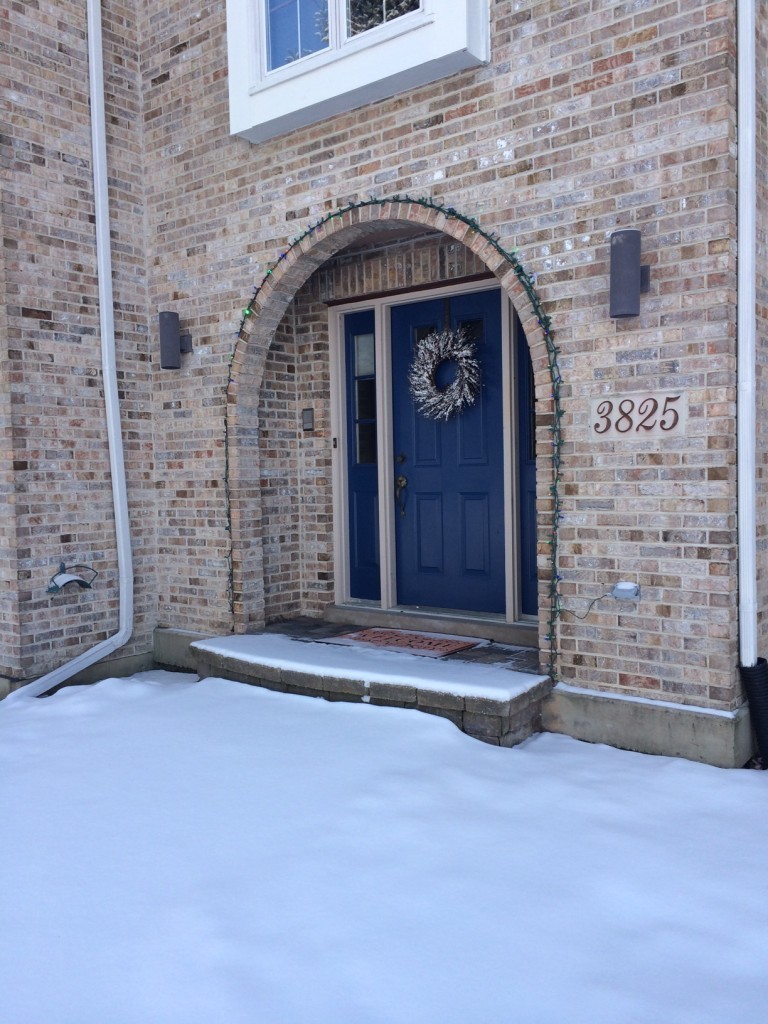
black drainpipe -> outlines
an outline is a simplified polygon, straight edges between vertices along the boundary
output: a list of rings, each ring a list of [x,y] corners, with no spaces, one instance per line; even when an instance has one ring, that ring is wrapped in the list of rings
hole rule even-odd
[[[768,663],[765,658],[758,658],[756,665],[749,667],[740,666],[741,680],[748,699],[751,720],[760,756],[764,767],[768,766]]]

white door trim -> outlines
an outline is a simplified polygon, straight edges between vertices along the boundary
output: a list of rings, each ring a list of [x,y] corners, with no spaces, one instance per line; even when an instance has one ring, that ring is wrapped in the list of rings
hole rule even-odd
[[[374,310],[375,330],[380,560],[381,568],[381,600],[372,604],[384,610],[397,608],[395,566],[394,467],[392,420],[390,313],[392,307],[445,296],[496,290],[501,301],[503,398],[504,512],[505,547],[506,622],[531,621],[519,613],[520,599],[518,543],[520,525],[517,504],[517,426],[515,412],[515,364],[513,320],[514,315],[510,301],[498,285],[483,286],[483,282],[470,282],[462,285],[449,285],[382,298],[355,301],[329,308],[329,329],[333,446],[332,463],[334,534],[335,600],[337,605],[355,603],[371,607],[371,602],[354,601],[350,596],[348,516],[347,457],[349,440],[346,435],[346,390],[344,347],[344,316],[365,309]]]

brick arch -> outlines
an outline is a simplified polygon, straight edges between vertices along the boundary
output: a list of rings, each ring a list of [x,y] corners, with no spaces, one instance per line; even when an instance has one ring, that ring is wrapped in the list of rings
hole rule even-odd
[[[467,217],[424,200],[397,199],[363,202],[329,215],[295,241],[266,274],[248,306],[232,360],[227,391],[227,467],[231,536],[231,604],[235,633],[264,624],[264,610],[261,497],[258,461],[259,397],[267,355],[274,335],[295,295],[315,271],[345,247],[381,228],[381,222],[404,222],[447,235],[469,248],[495,275],[517,311],[531,351],[537,398],[542,410],[537,416],[540,472],[553,477],[552,468],[544,456],[550,438],[549,425],[555,420],[552,398],[551,345],[523,280],[519,265]],[[551,596],[540,565],[540,632],[542,649],[549,645],[546,609]],[[552,528],[553,511],[551,502],[540,509],[540,550]],[[552,480],[539,478],[548,495]]]

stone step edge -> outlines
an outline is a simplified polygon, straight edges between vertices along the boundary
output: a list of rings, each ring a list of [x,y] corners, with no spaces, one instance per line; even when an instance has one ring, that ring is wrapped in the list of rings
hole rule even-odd
[[[420,688],[415,685],[350,679],[286,668],[272,664],[263,664],[251,659],[247,661],[219,653],[196,649],[197,670],[200,676],[217,676],[291,694],[417,710],[447,718],[463,731],[474,737],[491,743],[512,746],[540,730],[541,704],[553,688],[550,678],[541,678],[513,697],[506,696],[497,698]]]

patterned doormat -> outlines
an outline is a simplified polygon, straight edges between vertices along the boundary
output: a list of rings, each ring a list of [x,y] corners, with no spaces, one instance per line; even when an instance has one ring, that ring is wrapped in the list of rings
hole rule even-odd
[[[438,658],[489,643],[485,640],[453,635],[403,631],[405,630],[374,627],[326,638],[324,642],[334,644],[353,646],[360,644],[373,645],[381,649],[407,652],[415,655],[434,658]]]

